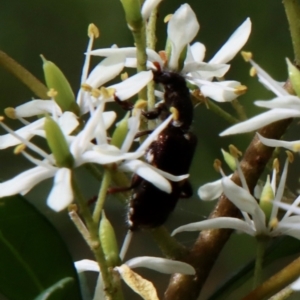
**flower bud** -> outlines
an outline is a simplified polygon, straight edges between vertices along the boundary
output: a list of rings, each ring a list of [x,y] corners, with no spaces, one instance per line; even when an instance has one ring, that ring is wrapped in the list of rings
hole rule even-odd
[[[72,168],[73,167],[74,159],[72,155],[69,150],[69,147],[64,135],[61,130],[59,126],[51,117],[47,116],[46,115],[44,126],[44,128],[46,135],[47,142],[54,156],[56,163],[57,166],[60,167]]]
[[[102,217],[100,222],[99,231],[99,236],[101,244],[106,260],[107,263],[109,267],[114,267],[120,264],[120,259],[118,254],[119,250],[114,230],[111,224],[103,211],[102,213]]]
[[[236,169],[236,162],[234,157],[228,152],[222,149],[221,149],[223,156],[224,160],[232,171],[235,171]]]
[[[290,80],[292,84],[292,86],[294,90],[298,97],[299,95],[300,97],[300,73],[299,69],[290,62],[289,59],[286,59],[287,64],[288,68],[288,72]]]
[[[141,8],[140,1],[138,0],[121,0],[125,13],[126,20],[128,25],[131,30],[136,30],[142,27],[143,25],[143,20],[141,12]]]
[[[128,131],[128,122],[129,114],[126,114],[124,118],[119,122],[118,123],[116,128],[113,133],[111,140],[111,145],[113,145],[119,148],[121,148],[125,138]]]
[[[58,92],[54,99],[55,101],[63,111],[70,111],[79,116],[79,107],[76,102],[74,94],[69,83],[64,75],[60,69],[52,62],[47,60],[41,55],[43,62],[43,67],[46,84],[49,89],[53,89]]]
[[[273,205],[272,201],[274,200],[274,193],[272,187],[270,183],[270,178],[268,175],[267,180],[263,188],[260,198],[259,204],[261,208],[265,214],[266,218],[266,222],[268,223],[271,215]]]

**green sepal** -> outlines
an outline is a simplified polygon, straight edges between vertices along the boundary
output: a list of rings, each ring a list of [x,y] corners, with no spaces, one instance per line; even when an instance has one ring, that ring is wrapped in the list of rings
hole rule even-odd
[[[178,62],[178,71],[181,71],[182,70],[184,66],[184,62],[186,58],[187,52],[187,44],[183,49],[179,57]]]
[[[178,70],[175,70],[179,72],[183,69],[184,65],[184,62],[186,58],[187,52],[187,44],[183,49],[178,59]],[[166,43],[165,50],[166,55],[167,59],[167,61],[169,61],[172,53],[172,43],[171,43],[169,38],[168,38]]]
[[[300,73],[299,69],[290,62],[288,58],[286,60],[288,68],[288,73],[290,80],[292,84],[292,86],[297,96],[300,96]]]
[[[107,219],[105,214],[103,210],[99,228],[99,235],[102,248],[105,255],[106,261],[108,266],[110,267],[114,267],[118,265],[120,265],[121,261],[118,254],[119,250],[114,230],[111,224],[108,219]]]
[[[122,145],[124,141],[128,131],[128,123],[129,113],[127,113],[123,119],[117,124],[116,128],[113,133],[111,140],[111,145],[113,145],[119,148],[121,148]]]
[[[236,170],[236,163],[235,159],[230,153],[225,151],[226,150],[221,149],[221,150],[224,160],[231,170],[234,171]]]
[[[74,163],[74,159],[72,155],[69,150],[69,147],[64,135],[61,130],[57,123],[51,118],[51,117],[47,116],[46,117],[44,125],[44,129],[46,133],[46,136],[47,142],[54,156],[56,163],[57,166],[60,167],[72,168]]]
[[[127,23],[131,30],[135,30],[140,29],[143,25],[143,21],[144,23],[141,13],[141,7],[140,0],[121,0],[121,2],[123,6],[125,12],[125,16]]]
[[[78,104],[76,103],[75,96],[70,85],[68,81],[60,69],[52,62],[47,60],[41,55],[43,62],[43,67],[46,84],[49,89],[53,89],[58,93],[54,98],[56,102],[62,110],[63,112],[70,111],[79,116],[80,110]]]
[[[262,191],[259,203],[260,208],[262,209],[266,217],[266,221],[267,223],[269,222],[273,206],[274,194],[273,190],[270,183],[270,180],[269,175],[265,184]]]

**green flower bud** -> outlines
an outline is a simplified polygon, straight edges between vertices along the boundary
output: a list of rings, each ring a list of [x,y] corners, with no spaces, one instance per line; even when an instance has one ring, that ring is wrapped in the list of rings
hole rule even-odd
[[[136,30],[142,27],[143,25],[143,19],[141,13],[141,7],[140,0],[121,0],[125,13],[125,17],[127,22],[130,29],[131,30]]]
[[[265,214],[267,223],[269,222],[272,210],[274,197],[274,193],[270,183],[270,178],[268,175],[267,180],[263,188],[259,203],[259,204],[261,208]]]
[[[70,153],[68,145],[64,135],[61,130],[59,126],[51,117],[47,116],[46,117],[45,123],[44,125],[44,129],[46,133],[46,136],[47,142],[54,156],[56,163],[57,166],[60,167],[72,168],[74,163],[74,159],[71,153]]]
[[[118,123],[116,128],[112,136],[111,143],[113,145],[119,148],[121,148],[128,131],[128,123],[129,113],[127,113],[123,119]]]
[[[79,116],[79,107],[75,100],[75,97],[70,85],[66,78],[60,69],[52,62],[47,60],[41,55],[43,62],[43,67],[46,84],[49,89],[53,89],[58,93],[54,98],[56,102],[63,111],[70,111]]]
[[[120,264],[122,262],[121,261],[118,254],[119,250],[114,230],[111,224],[107,218],[103,210],[102,213],[102,217],[100,222],[99,231],[99,235],[102,248],[105,255],[106,261],[109,267],[114,267]]]
[[[235,171],[236,169],[236,163],[235,159],[230,153],[225,151],[226,150],[221,149],[223,156],[224,160],[232,171]]]
[[[299,69],[290,62],[289,59],[286,59],[287,64],[288,68],[288,72],[290,80],[292,84],[292,86],[294,90],[298,97],[299,95],[300,97],[300,73]]]

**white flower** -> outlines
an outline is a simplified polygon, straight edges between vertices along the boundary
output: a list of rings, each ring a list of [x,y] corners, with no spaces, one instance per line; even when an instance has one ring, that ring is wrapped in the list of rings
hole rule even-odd
[[[214,101],[224,102],[233,100],[242,93],[241,84],[236,81],[211,82],[214,77],[223,77],[228,70],[230,66],[226,65],[240,50],[246,42],[251,32],[251,23],[249,18],[236,30],[224,45],[211,60],[208,64],[203,61],[205,49],[204,45],[198,42],[191,46],[189,44],[195,37],[200,27],[194,12],[188,4],[184,4],[177,10],[171,18],[168,24],[168,38],[172,46],[171,56],[168,62],[168,66],[165,65],[158,53],[151,49],[147,49],[148,60],[147,64],[148,68],[156,69],[152,62],[158,62],[161,69],[167,68],[169,70],[178,71],[178,67],[179,57],[184,47],[188,47],[187,56],[181,73],[190,82],[198,86],[204,96],[211,97]],[[126,59],[125,66],[130,67],[136,67],[136,47],[124,48],[119,48],[114,47],[102,49],[94,50],[87,54],[101,56],[119,55],[123,57],[125,55]]]
[[[131,126],[134,130],[129,130],[128,136],[126,140],[126,146],[121,149],[108,144],[106,131],[117,115],[113,112],[103,112],[104,106],[103,102],[96,110],[87,122],[83,130],[76,136],[64,136],[69,145],[69,150],[74,160],[74,168],[86,163],[94,163],[104,165],[114,163],[118,164],[118,168],[123,171],[135,173],[152,183],[158,188],[168,193],[172,192],[169,180],[176,181],[180,181],[188,177],[188,175],[174,176],[158,169],[137,159],[145,153],[145,151],[148,147],[155,139],[160,132],[168,125],[172,118],[172,114],[149,135],[136,151],[132,152],[128,152],[137,132],[140,118],[140,113],[135,113],[132,119]],[[0,197],[3,197],[19,193],[23,195],[30,191],[35,185],[48,178],[54,177],[54,184],[48,198],[47,202],[48,206],[56,211],[60,211],[70,204],[73,200],[73,194],[71,186],[71,169],[57,167],[53,156],[46,153],[29,141],[21,137],[2,123],[0,124],[14,137],[44,158],[44,160],[35,159],[24,151],[22,153],[24,156],[37,166],[20,174],[13,178],[0,184]],[[44,130],[40,130],[36,133],[44,137],[45,135]],[[97,146],[90,142],[96,138]]]
[[[153,285],[142,277],[136,273],[131,270],[135,268],[142,267],[148,268],[162,273],[168,274],[179,273],[189,275],[195,275],[195,269],[190,265],[186,263],[163,258],[144,256],[131,259],[120,266],[115,267],[115,271],[119,272],[120,276],[126,283],[130,287],[137,293],[141,295],[145,294],[145,290],[147,290],[146,294],[150,295],[151,293],[152,297],[146,299],[157,299],[156,291]],[[100,270],[97,262],[90,260],[85,259],[80,261],[75,262],[75,267],[77,270],[77,272],[89,271],[93,271],[100,272]],[[95,291],[94,299],[104,299],[103,286],[103,282],[102,277],[100,273],[99,274],[97,285]],[[146,289],[145,284],[147,287]]]
[[[299,97],[291,95],[283,88],[282,84],[278,82],[273,79],[261,68],[250,58],[250,63],[252,64],[256,71],[259,79],[262,84],[267,88],[273,92],[277,97],[269,101],[258,100],[254,102],[256,106],[263,107],[270,109],[270,110],[238,124],[232,126],[221,133],[220,136],[249,132],[253,131],[272,123],[281,120],[291,118],[300,117],[300,101]]]
[[[283,195],[287,173],[288,159],[285,164],[279,185],[277,191],[273,190],[275,197],[271,203],[273,204],[270,216],[270,222],[267,224],[265,213],[257,202],[257,201],[249,192],[247,186],[243,188],[237,185],[228,177],[224,177],[222,180],[223,191],[226,196],[237,208],[241,210],[244,220],[230,217],[222,217],[189,224],[180,227],[173,231],[172,236],[183,231],[198,231],[206,229],[228,228],[235,229],[253,236],[257,236],[264,235],[274,237],[281,235],[289,235],[294,237],[300,239],[300,226],[298,226],[300,220],[300,216],[291,216],[287,214],[278,222],[277,217],[278,207]]]

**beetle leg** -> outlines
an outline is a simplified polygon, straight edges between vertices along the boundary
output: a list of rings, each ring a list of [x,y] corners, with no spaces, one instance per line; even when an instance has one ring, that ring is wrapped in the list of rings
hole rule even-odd
[[[114,99],[116,103],[120,105],[122,108],[123,109],[127,111],[131,111],[134,107],[134,105],[128,101],[122,101],[115,95],[114,94]]]
[[[126,192],[135,188],[141,183],[142,179],[141,177],[135,174],[132,178],[132,180],[130,186],[126,187],[112,187],[107,190],[107,193],[112,194],[122,192]]]

